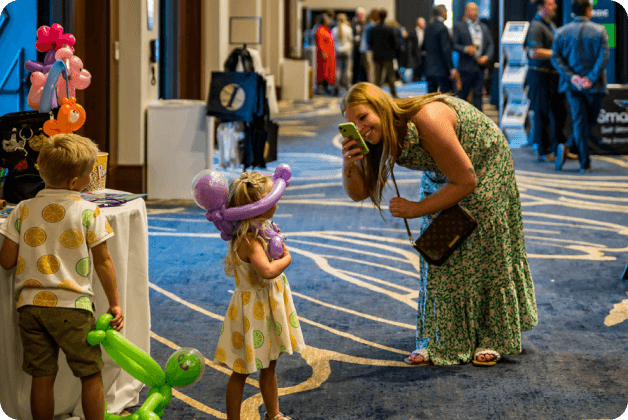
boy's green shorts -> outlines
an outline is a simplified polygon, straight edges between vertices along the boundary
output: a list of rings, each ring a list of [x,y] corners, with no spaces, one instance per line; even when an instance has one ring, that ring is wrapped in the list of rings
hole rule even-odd
[[[100,345],[92,346],[87,342],[87,334],[95,328],[95,320],[91,312],[82,309],[66,308],[55,308],[32,306],[24,306],[18,309],[19,315],[19,327],[24,351],[23,370],[31,376],[38,377],[56,374],[58,370],[58,363],[59,347],[64,351],[69,366],[76,377],[86,377],[101,371],[103,366],[102,355]]]

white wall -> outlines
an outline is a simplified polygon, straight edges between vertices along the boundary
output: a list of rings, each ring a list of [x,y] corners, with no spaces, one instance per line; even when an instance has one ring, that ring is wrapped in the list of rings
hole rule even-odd
[[[201,64],[202,90],[202,94],[201,98],[208,98],[209,92],[209,85],[212,71],[221,71],[230,51],[228,42],[229,30],[229,0],[204,0],[202,4],[202,17],[203,23],[202,48],[203,60]]]
[[[147,104],[152,101],[158,99],[158,66],[155,65],[156,85],[151,85],[150,40],[159,38],[159,1],[155,0],[154,23],[152,32],[147,29],[146,6],[146,1],[120,1],[119,20],[119,44],[120,54],[119,67],[118,132],[118,165],[139,165],[145,163],[146,131],[146,116]]]

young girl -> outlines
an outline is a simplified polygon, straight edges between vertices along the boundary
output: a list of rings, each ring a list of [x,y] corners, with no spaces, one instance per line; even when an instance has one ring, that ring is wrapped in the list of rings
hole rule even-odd
[[[305,346],[287,279],[283,272],[291,262],[291,256],[284,244],[282,257],[271,261],[267,254],[267,243],[259,234],[258,228],[268,222],[277,208],[277,204],[259,216],[240,221],[240,227],[230,242],[228,254],[224,260],[226,274],[235,278],[236,287],[223,323],[214,361],[233,369],[226,391],[227,418],[231,420],[240,419],[240,408],[245,382],[249,374],[260,370],[259,384],[266,410],[265,419],[278,420],[291,420],[279,412],[277,384],[275,366],[280,354],[285,353],[301,352]],[[239,207],[258,201],[266,196],[274,185],[271,179],[253,171],[242,175],[231,183],[229,194],[228,207]]]

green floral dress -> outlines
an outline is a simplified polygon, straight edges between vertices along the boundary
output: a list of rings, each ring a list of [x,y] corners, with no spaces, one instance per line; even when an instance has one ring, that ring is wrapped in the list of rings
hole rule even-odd
[[[430,265],[421,258],[421,288],[418,301],[417,332],[417,348],[427,347],[432,363],[445,365],[471,361],[476,348],[485,348],[511,355],[521,353],[521,331],[531,330],[537,323],[537,312],[534,289],[525,248],[520,200],[510,148],[499,128],[486,116],[464,100],[450,97],[442,100],[457,113],[456,132],[463,148],[473,164],[478,180],[475,191],[460,202],[477,218],[478,227],[442,266]],[[427,152],[421,147],[417,129],[410,121],[402,152],[396,164],[422,172],[419,199],[435,192],[446,183],[447,179]],[[427,228],[437,214],[421,218],[421,231]]]

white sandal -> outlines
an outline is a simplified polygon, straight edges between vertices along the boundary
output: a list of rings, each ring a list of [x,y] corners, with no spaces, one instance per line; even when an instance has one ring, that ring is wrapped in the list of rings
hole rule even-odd
[[[498,360],[500,360],[501,356],[498,352],[490,349],[482,348],[477,348],[474,353],[472,363],[479,366],[492,366],[496,364]],[[497,357],[489,361],[480,361],[476,359],[480,355],[493,355]]]
[[[417,349],[412,352],[412,355],[420,355],[424,358],[421,362],[413,361],[408,357],[404,359],[404,362],[410,365],[418,365],[416,366],[424,365],[428,365],[432,364],[429,355],[427,347],[422,349]]]
[[[265,413],[265,420],[293,420],[291,417],[285,416],[281,413],[279,413],[275,416],[272,418],[268,416],[268,413]]]

